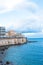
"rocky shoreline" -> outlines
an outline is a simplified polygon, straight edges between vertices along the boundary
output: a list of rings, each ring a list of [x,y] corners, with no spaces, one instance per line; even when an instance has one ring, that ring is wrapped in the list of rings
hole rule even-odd
[[[0,47],[0,65],[13,65],[13,63],[8,61],[4,62],[3,63],[4,56],[5,58],[6,50],[7,50],[9,46],[2,46],[4,47]]]

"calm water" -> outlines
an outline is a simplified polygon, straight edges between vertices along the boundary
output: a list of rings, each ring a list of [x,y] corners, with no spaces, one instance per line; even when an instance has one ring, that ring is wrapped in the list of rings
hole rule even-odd
[[[28,43],[23,45],[17,46],[13,46],[9,48],[8,49],[6,52],[6,54],[4,58],[4,61],[8,61],[13,62],[14,65],[43,65],[43,39],[41,38],[37,38],[33,39],[35,38],[31,39],[33,38],[29,39],[30,40],[35,40],[39,42],[32,43]]]

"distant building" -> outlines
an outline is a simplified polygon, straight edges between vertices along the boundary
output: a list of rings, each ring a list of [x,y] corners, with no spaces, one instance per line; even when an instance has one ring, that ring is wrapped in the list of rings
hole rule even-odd
[[[20,37],[24,37],[25,36],[20,33],[18,33],[13,30],[9,30],[6,34],[7,37],[18,37],[16,38]]]
[[[5,36],[6,30],[5,32],[5,27],[0,27],[0,37],[1,37]]]
[[[9,30],[6,34],[6,36],[11,37],[16,35],[16,32],[13,30]]]

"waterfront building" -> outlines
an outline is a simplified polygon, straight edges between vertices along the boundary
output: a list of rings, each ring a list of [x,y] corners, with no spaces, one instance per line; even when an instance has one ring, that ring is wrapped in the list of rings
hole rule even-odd
[[[9,30],[7,33],[4,27],[0,27],[0,46],[9,45],[22,44],[27,42],[27,39],[20,33],[15,32],[14,30]]]
[[[13,30],[9,30],[6,34],[7,37],[11,37],[16,35],[16,32]]]
[[[0,27],[0,37],[4,37],[6,32],[5,29],[5,27]]]

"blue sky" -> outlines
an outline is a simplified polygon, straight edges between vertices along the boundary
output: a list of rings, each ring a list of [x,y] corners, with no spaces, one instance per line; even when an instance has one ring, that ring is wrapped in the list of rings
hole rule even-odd
[[[0,0],[0,26],[5,26],[7,30],[8,29],[14,29],[16,31],[23,32],[27,33],[28,32],[29,37],[43,37],[43,0]]]

